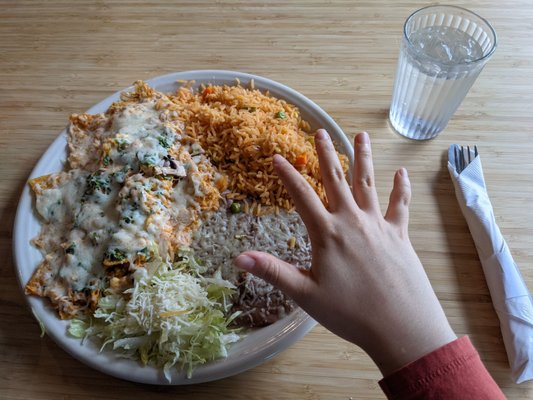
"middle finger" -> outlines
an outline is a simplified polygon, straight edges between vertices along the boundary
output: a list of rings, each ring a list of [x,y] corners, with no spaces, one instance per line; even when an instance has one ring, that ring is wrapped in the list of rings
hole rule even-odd
[[[354,146],[355,153],[354,156],[355,160],[354,164],[353,183],[353,192],[355,200],[361,209],[368,211],[379,211],[379,203],[375,183],[372,156],[371,147],[368,133],[362,132],[356,136]]]

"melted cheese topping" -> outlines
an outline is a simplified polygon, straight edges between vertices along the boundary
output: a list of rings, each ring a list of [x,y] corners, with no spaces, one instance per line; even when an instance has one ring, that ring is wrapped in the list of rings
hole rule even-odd
[[[176,112],[169,109],[171,102],[158,92],[153,98],[139,98],[114,104],[107,114],[72,116],[69,132],[69,160],[71,170],[34,179],[30,183],[36,195],[36,209],[43,220],[43,229],[34,242],[43,252],[44,260],[26,286],[26,292],[50,298],[62,318],[70,318],[89,309],[94,309],[102,291],[108,287],[125,288],[131,285],[132,273],[157,254],[163,258],[172,261],[178,248],[190,245],[192,229],[198,224],[198,213],[204,209],[217,209],[220,195],[214,183],[219,177],[197,144],[182,140],[183,127],[177,118]]]

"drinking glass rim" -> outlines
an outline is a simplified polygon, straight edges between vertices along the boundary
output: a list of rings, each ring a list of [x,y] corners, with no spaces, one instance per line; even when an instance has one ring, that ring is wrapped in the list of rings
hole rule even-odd
[[[498,40],[496,32],[488,20],[484,18],[472,11],[463,7],[451,5],[431,5],[418,9],[409,15],[404,24],[403,30],[404,38],[412,49],[415,47],[408,37],[407,32],[407,26],[410,21],[415,15],[424,10],[432,8],[447,8],[460,10],[464,12],[472,15],[478,18],[487,25],[494,38],[493,44],[489,52],[483,56],[477,59],[469,61],[452,64],[451,66],[457,66],[475,64],[480,63],[485,60],[491,57],[496,49]],[[436,60],[430,56],[425,56],[434,60]]]

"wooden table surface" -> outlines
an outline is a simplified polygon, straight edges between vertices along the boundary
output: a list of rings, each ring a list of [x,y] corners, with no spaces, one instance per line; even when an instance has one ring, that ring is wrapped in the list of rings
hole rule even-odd
[[[450,143],[478,144],[489,190],[498,223],[530,289],[533,285],[533,75],[533,3],[528,0],[471,0],[467,6],[491,21],[499,36],[499,47],[445,131],[433,141],[415,142],[396,135],[388,126],[387,118],[403,21],[413,11],[428,4],[421,1],[220,1],[158,2],[142,1],[4,1],[0,2],[0,338],[0,399],[168,399],[218,399],[222,398],[287,399],[384,399],[378,384],[381,374],[361,350],[319,326],[284,352],[260,366],[239,375],[211,383],[182,387],[154,387],[122,381],[102,374],[71,358],[48,337],[40,338],[40,328],[26,306],[15,276],[11,247],[14,216],[20,193],[34,164],[66,124],[69,114],[82,111],[135,81],[177,71],[200,69],[227,69],[257,74],[282,82],[314,100],[332,116],[350,137],[362,129],[370,132],[373,143],[376,175],[382,206],[386,204],[395,168],[407,166],[413,184],[410,235],[457,335],[469,335],[492,375],[510,399],[533,398],[533,383],[513,384],[499,327],[471,236],[458,206],[446,165],[446,152]]]

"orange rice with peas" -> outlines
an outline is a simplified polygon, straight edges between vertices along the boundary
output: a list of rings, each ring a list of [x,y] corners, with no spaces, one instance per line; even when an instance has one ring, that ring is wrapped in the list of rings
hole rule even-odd
[[[197,92],[185,85],[168,98],[177,106],[179,118],[184,122],[186,135],[193,140],[198,140],[210,160],[228,179],[228,198],[244,202],[244,210],[258,215],[280,208],[292,210],[293,204],[281,181],[273,169],[272,160],[274,154],[281,154],[297,169],[326,204],[326,198],[321,180],[318,160],[314,144],[314,133],[311,133],[309,124],[303,120],[297,107],[253,88],[248,89],[241,86],[202,86]],[[340,155],[341,161],[346,172],[348,165],[347,157]]]

